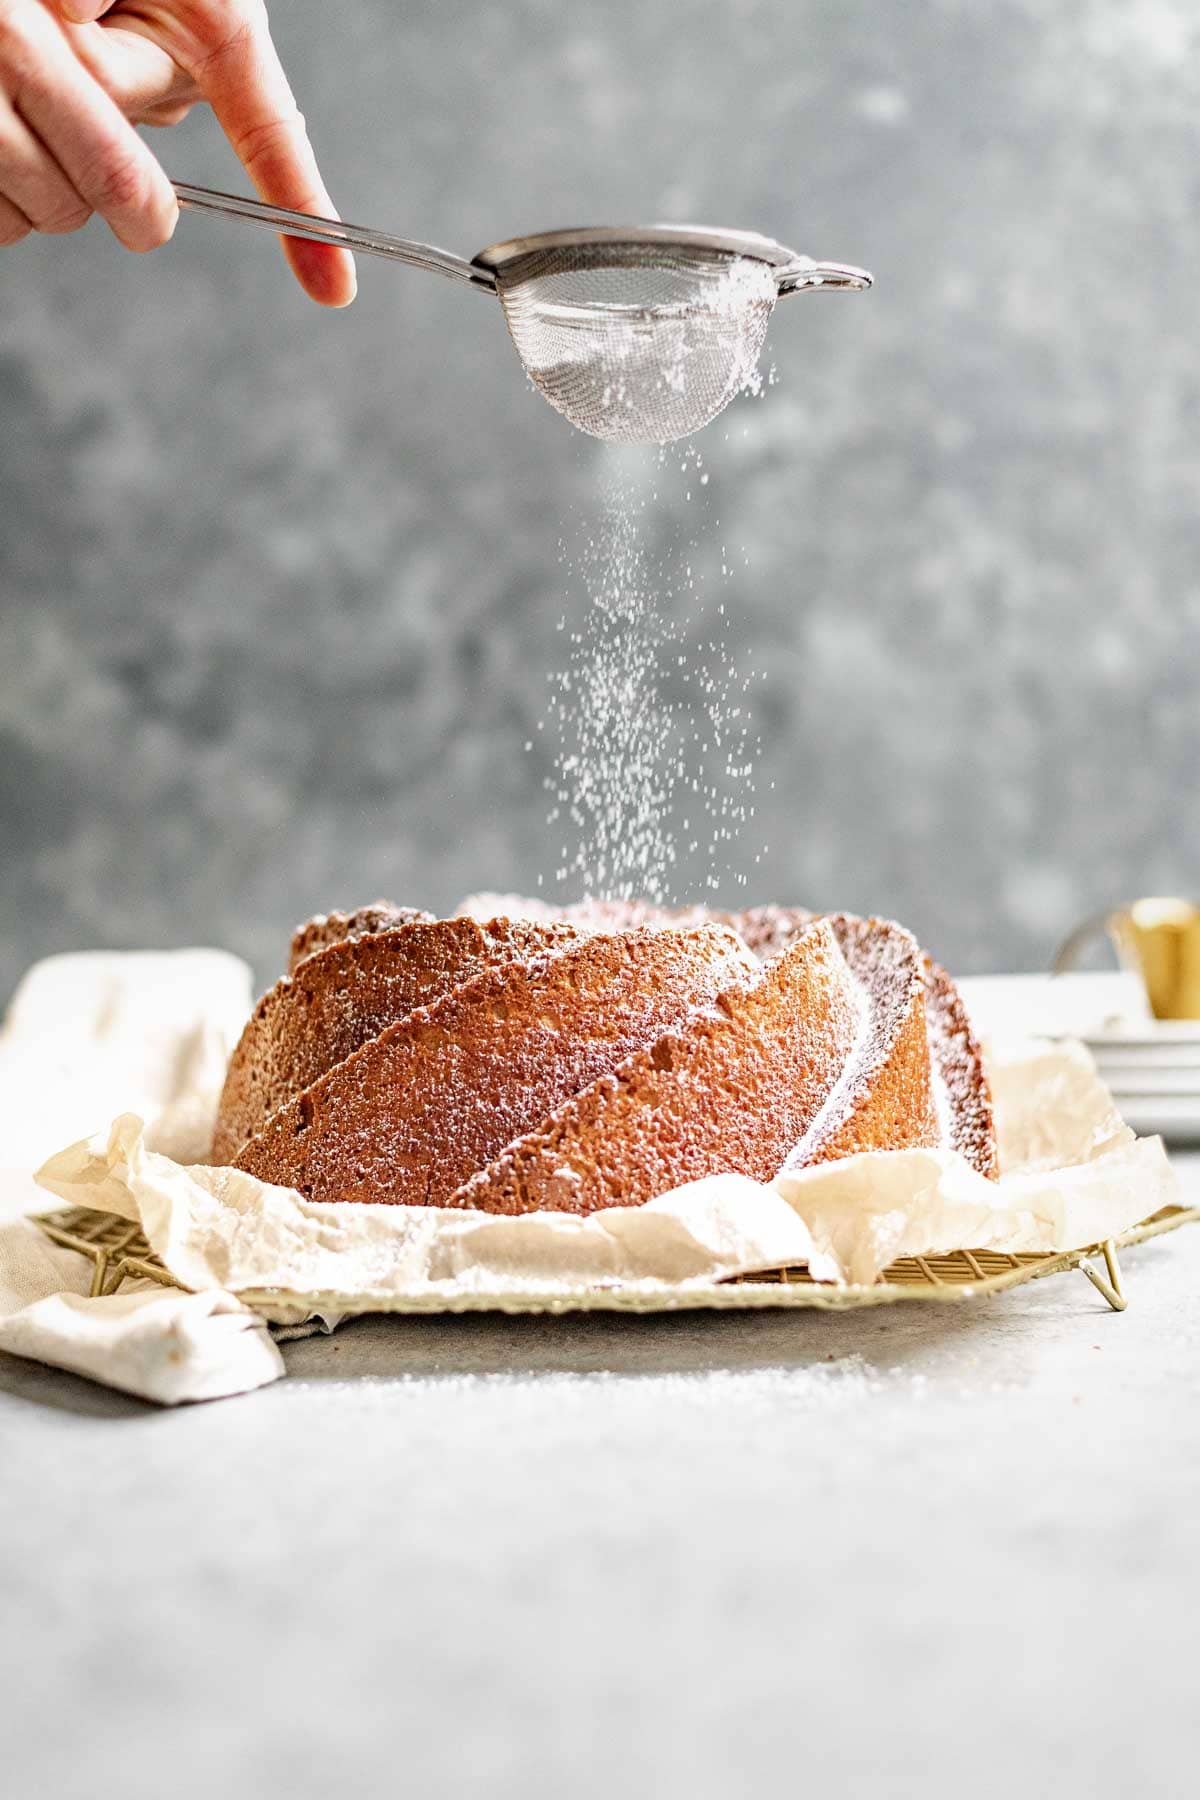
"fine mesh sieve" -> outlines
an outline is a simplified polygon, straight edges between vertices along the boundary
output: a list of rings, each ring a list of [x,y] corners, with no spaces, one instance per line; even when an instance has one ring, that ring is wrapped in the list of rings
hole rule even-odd
[[[778,290],[772,267],[756,259],[684,246],[654,247],[651,256],[643,246],[627,244],[539,251],[496,271],[496,284],[516,349],[528,376],[549,403],[583,431],[610,441],[660,443],[692,434],[713,419],[753,379]]]
[[[545,233],[492,245],[469,262],[434,246],[177,182],[174,187],[181,206],[220,214],[297,237],[403,261],[498,295],[521,363],[539,392],[576,427],[597,437],[620,442],[661,443],[691,434],[713,419],[753,377],[776,300],[804,289],[862,290],[872,285],[869,273],[846,265],[814,262],[759,234],[688,226],[602,227]]]

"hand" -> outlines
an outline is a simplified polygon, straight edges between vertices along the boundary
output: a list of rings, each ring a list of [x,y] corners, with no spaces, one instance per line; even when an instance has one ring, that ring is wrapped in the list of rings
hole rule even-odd
[[[297,210],[333,214],[301,116],[272,42],[263,0],[0,0],[0,246],[16,243],[33,231],[59,233],[77,229],[98,212],[124,246],[142,252],[169,240],[179,214],[171,183],[134,126],[176,124],[197,100],[207,100],[263,200]],[[349,252],[296,239],[283,239],[285,253],[305,292],[324,305],[344,306],[355,296],[354,264]]]

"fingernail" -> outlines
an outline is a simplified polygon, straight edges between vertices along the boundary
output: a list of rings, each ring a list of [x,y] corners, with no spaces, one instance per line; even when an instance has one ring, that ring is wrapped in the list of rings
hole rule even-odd
[[[341,309],[351,305],[357,296],[358,288],[356,266],[353,259],[348,257],[350,277],[350,291],[348,297],[340,303]]]

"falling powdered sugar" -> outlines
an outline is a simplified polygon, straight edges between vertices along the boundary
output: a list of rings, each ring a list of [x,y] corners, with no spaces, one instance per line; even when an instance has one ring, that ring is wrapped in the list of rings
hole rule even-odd
[[[580,626],[570,632],[567,666],[550,676],[551,700],[538,730],[549,733],[552,768],[544,783],[553,800],[547,822],[562,831],[555,884],[593,898],[663,902],[679,897],[679,887],[711,893],[726,879],[746,880],[728,867],[727,849],[755,813],[754,769],[758,752],[747,697],[754,675],[739,671],[726,642],[723,601],[695,639],[699,578],[683,552],[672,575],[657,567],[642,529],[647,506],[659,497],[618,468],[609,476],[600,525],[569,565],[585,586],[590,604]],[[680,470],[706,483],[700,457],[689,447]],[[681,621],[669,609],[677,598],[690,602]],[[681,883],[677,867],[681,858],[695,874]],[[730,573],[723,547],[722,576]]]

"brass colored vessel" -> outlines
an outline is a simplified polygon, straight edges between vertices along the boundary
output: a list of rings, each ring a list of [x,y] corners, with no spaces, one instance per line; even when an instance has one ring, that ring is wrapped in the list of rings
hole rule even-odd
[[[1101,932],[1107,932],[1122,965],[1140,974],[1153,1015],[1160,1020],[1200,1019],[1200,905],[1180,898],[1149,897],[1136,900],[1125,908],[1091,918],[1074,930],[1057,951],[1054,963],[1055,974],[1074,968],[1083,949]]]

